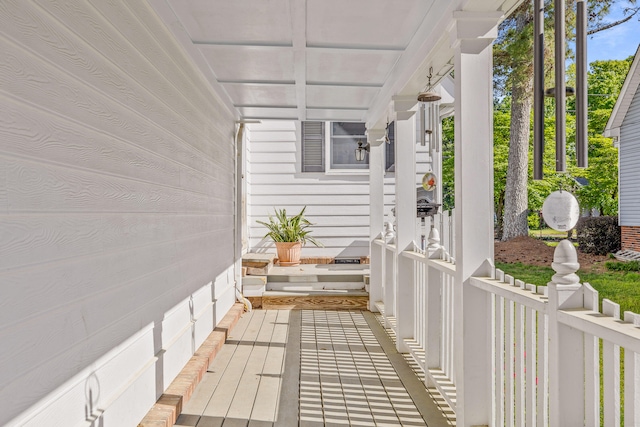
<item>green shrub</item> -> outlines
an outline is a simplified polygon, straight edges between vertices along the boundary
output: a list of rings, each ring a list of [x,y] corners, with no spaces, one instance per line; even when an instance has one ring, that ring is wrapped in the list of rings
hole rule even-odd
[[[577,225],[577,236],[579,247],[582,252],[600,255],[605,255],[609,253],[618,251],[620,249],[621,233],[618,223],[618,218],[613,216],[602,216],[598,217],[585,217],[580,219]]]
[[[528,214],[527,218],[528,224],[530,230],[538,230],[541,228],[540,217],[539,213],[537,211],[533,211]]]
[[[605,265],[608,270],[615,271],[640,271],[640,262],[636,260],[624,262],[610,261],[606,261]]]

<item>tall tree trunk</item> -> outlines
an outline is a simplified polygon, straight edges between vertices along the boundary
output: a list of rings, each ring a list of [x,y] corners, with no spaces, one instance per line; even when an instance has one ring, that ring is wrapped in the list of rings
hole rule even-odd
[[[532,68],[521,75],[522,80],[514,79],[512,90],[510,140],[508,166],[505,190],[504,215],[503,219],[501,240],[504,241],[528,234],[528,192],[527,188],[528,178],[528,157],[530,133],[530,116],[532,105],[533,75]]]
[[[497,198],[495,211],[496,219],[495,233],[497,239],[502,239],[503,232],[504,206],[504,202],[505,194],[503,190]]]

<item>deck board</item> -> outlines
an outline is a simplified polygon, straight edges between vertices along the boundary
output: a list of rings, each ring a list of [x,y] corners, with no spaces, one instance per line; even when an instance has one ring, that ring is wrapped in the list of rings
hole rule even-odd
[[[245,314],[217,357],[212,363],[203,381],[185,407],[175,427],[202,427],[347,426],[423,426],[436,427],[452,425],[445,418],[403,356],[395,351],[395,347],[372,313],[362,311],[302,310],[256,310]]]
[[[246,367],[253,348],[252,344],[256,339],[266,312],[264,311],[253,311],[254,314],[248,318],[249,322],[243,335],[237,339],[230,339],[226,342],[235,347],[232,358],[223,371],[219,382],[209,402],[202,415],[214,417],[226,417],[232,404]],[[212,367],[216,365],[214,360]]]

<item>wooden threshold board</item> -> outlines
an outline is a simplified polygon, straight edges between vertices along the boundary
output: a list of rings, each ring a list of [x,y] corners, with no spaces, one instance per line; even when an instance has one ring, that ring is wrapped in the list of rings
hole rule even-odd
[[[252,297],[248,298],[256,309],[278,309],[289,310],[306,309],[337,310],[367,310],[369,297],[365,296],[321,295],[304,295],[300,296],[292,295],[284,295],[280,296],[272,296]]]

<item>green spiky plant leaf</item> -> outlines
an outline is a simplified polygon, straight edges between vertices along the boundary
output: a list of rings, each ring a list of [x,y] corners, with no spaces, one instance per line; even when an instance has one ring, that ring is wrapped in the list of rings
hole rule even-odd
[[[257,221],[257,223],[265,226],[268,230],[264,237],[269,237],[275,242],[300,242],[303,246],[309,242],[319,247],[323,245],[309,235],[312,231],[308,229],[313,226],[304,216],[306,206],[296,215],[288,217],[286,213],[286,209],[275,210],[275,217],[269,214],[269,222]]]

